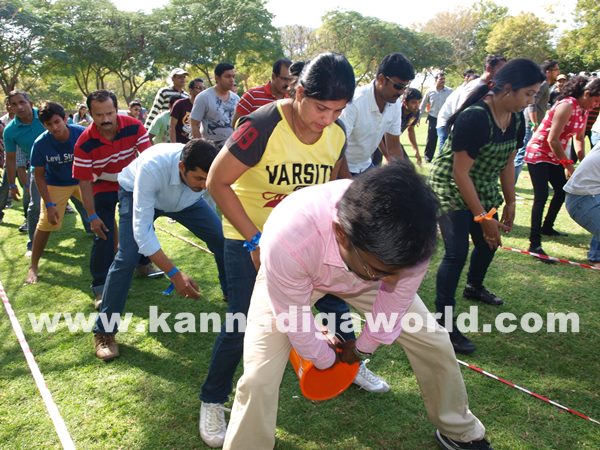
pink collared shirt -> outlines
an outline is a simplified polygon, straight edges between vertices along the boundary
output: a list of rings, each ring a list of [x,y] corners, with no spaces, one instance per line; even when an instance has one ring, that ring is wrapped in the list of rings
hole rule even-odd
[[[404,270],[398,282],[392,285],[379,281],[364,281],[347,269],[341,257],[335,236],[333,224],[337,219],[337,205],[352,180],[339,180],[320,185],[307,187],[290,195],[275,208],[266,222],[260,244],[261,252],[261,268],[266,278],[271,303],[275,314],[290,313],[290,306],[296,306],[298,324],[302,324],[303,314],[302,307],[311,305],[311,298],[314,290],[348,298],[376,290],[377,294],[371,313],[374,319],[380,314],[396,319],[388,330],[372,328],[368,322],[357,340],[356,345],[359,350],[366,353],[373,353],[380,344],[391,344],[401,333],[400,320],[411,304],[428,267],[429,261]],[[317,328],[310,319],[310,330],[291,331],[287,333],[292,345],[303,358],[311,360],[317,368],[323,369],[331,366],[335,360],[335,354],[325,341],[316,337]]]

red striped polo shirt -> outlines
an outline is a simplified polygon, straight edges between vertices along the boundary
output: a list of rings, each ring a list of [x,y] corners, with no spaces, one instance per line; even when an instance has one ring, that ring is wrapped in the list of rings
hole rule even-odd
[[[236,113],[241,117],[251,113],[263,105],[271,103],[276,100],[271,91],[271,83],[270,80],[267,84],[250,89],[243,94],[236,108]]]
[[[152,145],[149,139],[147,131],[139,120],[128,116],[117,115],[118,130],[114,139],[110,141],[100,135],[94,122],[87,127],[75,144],[73,168],[73,177],[80,180],[93,181],[93,194],[104,192],[114,192],[118,191],[117,177],[121,170],[136,158],[138,152],[142,152]]]

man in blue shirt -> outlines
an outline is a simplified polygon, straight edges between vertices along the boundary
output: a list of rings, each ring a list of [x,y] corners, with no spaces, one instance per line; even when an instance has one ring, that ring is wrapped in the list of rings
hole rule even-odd
[[[31,149],[36,138],[45,130],[38,117],[38,110],[33,105],[27,93],[18,89],[10,92],[7,98],[15,115],[14,119],[7,125],[3,133],[6,153],[6,164],[7,176],[11,197],[17,201],[19,193],[15,180],[17,163],[16,153],[18,148],[30,157]],[[30,249],[39,216],[40,195],[32,178],[30,188],[30,201],[27,214],[29,241],[27,245],[28,253]]]
[[[59,103],[47,102],[39,111],[39,119],[47,130],[35,140],[32,147],[31,162],[34,179],[42,200],[41,216],[37,224],[33,239],[31,261],[26,283],[33,284],[38,281],[38,263],[46,246],[51,232],[60,229],[68,200],[72,199],[80,212],[84,225],[88,230],[87,215],[82,205],[78,179],[72,178],[72,167],[75,143],[86,128],[79,125],[68,125],[64,109]]]
[[[153,226],[154,219],[163,215],[174,219],[204,241],[213,253],[217,264],[221,288],[225,296],[227,291],[223,257],[224,251],[224,241],[220,219],[208,205],[202,197],[208,171],[217,153],[217,149],[207,141],[200,139],[192,139],[186,144],[158,144],[142,153],[118,174],[119,190],[119,247],[105,282],[100,313],[94,328],[96,357],[106,361],[119,357],[119,349],[114,337],[118,326],[113,315],[123,313],[133,273],[141,255],[149,257],[151,261],[168,275],[178,294],[187,298],[198,298],[200,294],[198,287],[192,278],[178,269],[162,250]]]

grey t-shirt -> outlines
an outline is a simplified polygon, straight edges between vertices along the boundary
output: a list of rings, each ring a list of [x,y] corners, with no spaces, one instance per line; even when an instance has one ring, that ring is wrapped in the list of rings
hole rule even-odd
[[[578,166],[573,174],[563,188],[566,193],[577,195],[596,195],[600,194],[600,143],[595,145],[591,151]]]
[[[239,100],[239,96],[233,92],[229,92],[229,98],[225,101],[219,98],[214,87],[212,87],[200,93],[195,99],[193,107],[190,115],[191,119],[201,122],[202,126],[202,136],[206,139],[214,141],[216,145],[220,147],[233,132],[232,123],[232,118]]]

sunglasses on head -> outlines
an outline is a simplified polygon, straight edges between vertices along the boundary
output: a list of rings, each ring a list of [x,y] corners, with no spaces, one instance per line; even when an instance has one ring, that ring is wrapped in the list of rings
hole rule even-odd
[[[408,87],[409,83],[397,83],[393,81],[390,77],[386,76],[384,77],[392,84],[393,88],[399,91],[403,91],[404,90]]]

